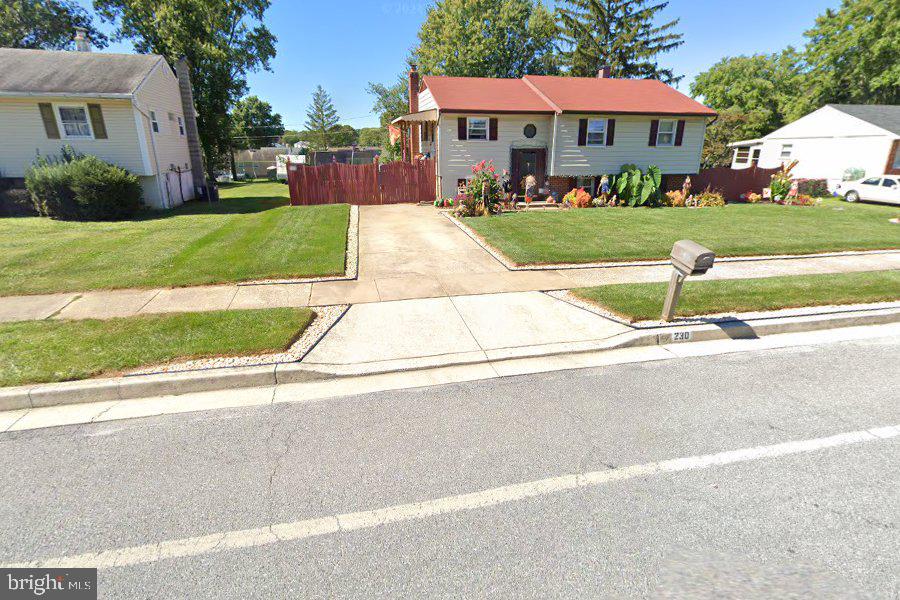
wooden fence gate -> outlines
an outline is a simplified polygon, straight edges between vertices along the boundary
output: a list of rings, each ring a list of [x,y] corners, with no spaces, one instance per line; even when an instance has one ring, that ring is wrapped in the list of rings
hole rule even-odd
[[[373,164],[351,165],[336,163],[317,166],[289,165],[288,172],[291,205],[310,205],[344,203],[364,205],[429,202],[436,198],[436,180],[435,163],[433,158],[412,163],[396,162],[381,165],[376,160]]]

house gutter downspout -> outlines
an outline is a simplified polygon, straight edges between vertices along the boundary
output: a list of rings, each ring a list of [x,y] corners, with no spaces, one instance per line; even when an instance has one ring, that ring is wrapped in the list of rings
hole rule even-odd
[[[548,176],[548,178],[554,176],[556,152],[557,144],[558,112],[554,112],[553,123],[553,134],[551,138],[551,147],[550,166]]]
[[[153,134],[152,127],[148,127],[149,133],[150,145],[153,155],[156,173],[157,186],[162,199],[163,199],[163,208],[166,209],[171,208],[168,196],[167,195],[162,188],[160,180],[161,173]],[[150,123],[150,116],[142,110],[138,105],[136,101],[132,102],[136,111],[137,110],[148,123]]]

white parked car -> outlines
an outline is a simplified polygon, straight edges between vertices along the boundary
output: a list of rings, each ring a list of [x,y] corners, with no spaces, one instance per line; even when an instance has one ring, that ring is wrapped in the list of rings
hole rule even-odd
[[[844,181],[837,185],[836,192],[849,202],[855,202],[861,200],[874,201],[895,204],[900,204],[900,176],[890,175],[879,175],[851,181]]]

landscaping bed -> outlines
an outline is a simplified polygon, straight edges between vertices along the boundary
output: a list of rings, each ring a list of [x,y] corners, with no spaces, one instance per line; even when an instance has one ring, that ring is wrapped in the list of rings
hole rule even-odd
[[[786,276],[755,279],[709,280],[689,279],[685,282],[676,314],[683,317],[701,315],[778,310],[787,308],[872,303],[900,300],[900,270],[818,275]],[[571,290],[575,296],[595,304],[608,311],[633,322],[656,320],[660,318],[668,283],[619,284]]]
[[[139,367],[175,361],[205,357],[231,356],[284,351],[309,326],[315,315],[310,309],[280,308],[270,309],[137,316],[104,320],[58,320],[30,321],[0,324],[0,387],[81,379],[102,375],[111,375]]]
[[[350,210],[348,205],[289,207],[287,187],[280,183],[258,182],[222,185],[219,203],[192,202],[170,211],[145,211],[132,220],[105,222],[62,221],[45,218],[0,218],[0,296],[116,288],[141,288],[195,285],[269,279],[284,279],[340,275],[344,273]]]
[[[785,206],[773,204],[732,204],[722,207],[696,208],[612,208],[504,213],[498,216],[461,219],[464,224],[516,265],[534,265],[652,260],[667,259],[676,240],[691,239],[711,249],[719,256],[791,255],[841,251],[891,249],[900,247],[900,228],[889,220],[900,215],[900,209],[891,206],[851,204],[832,199],[825,199],[813,206]]]

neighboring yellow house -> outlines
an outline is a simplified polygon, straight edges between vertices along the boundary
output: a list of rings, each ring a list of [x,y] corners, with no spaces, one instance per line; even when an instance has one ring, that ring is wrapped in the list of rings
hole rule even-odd
[[[65,145],[123,167],[141,179],[146,204],[154,208],[171,208],[197,196],[205,182],[187,64],[179,62],[178,71],[183,74],[181,83],[163,57],[155,55],[134,55],[91,52],[82,42],[80,51],[53,51],[0,48],[0,178],[22,178],[37,155],[58,155]]]

